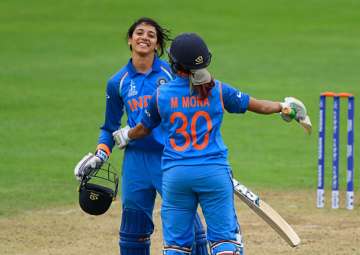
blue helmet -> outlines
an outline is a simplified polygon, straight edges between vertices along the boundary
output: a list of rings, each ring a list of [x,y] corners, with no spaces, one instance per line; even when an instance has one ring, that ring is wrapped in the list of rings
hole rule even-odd
[[[194,33],[182,33],[175,38],[172,43],[168,52],[169,57],[172,68],[176,70],[174,71],[181,70],[187,71],[200,69],[205,68],[210,64],[211,60],[211,54],[205,42],[201,37]]]

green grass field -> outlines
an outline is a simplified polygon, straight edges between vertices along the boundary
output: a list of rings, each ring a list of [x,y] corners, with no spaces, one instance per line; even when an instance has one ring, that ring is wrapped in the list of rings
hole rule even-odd
[[[351,92],[356,95],[355,130],[360,123],[360,81],[359,68],[360,64],[359,1],[354,0],[256,1],[233,0],[200,2],[187,0],[179,2],[154,1],[98,1],[90,0],[68,1],[40,0],[34,1],[2,0],[0,4],[0,159],[0,217],[31,210],[75,203],[77,199],[76,182],[73,175],[73,169],[79,159],[86,153],[94,150],[103,116],[105,99],[104,93],[107,79],[125,64],[129,56],[125,38],[126,30],[134,20],[141,16],[152,16],[172,31],[172,35],[192,31],[199,33],[205,38],[213,54],[211,69],[216,78],[229,83],[257,98],[280,100],[289,95],[298,97],[306,103],[314,126],[314,134],[309,138],[296,123],[286,124],[277,116],[262,116],[249,113],[242,116],[226,115],[223,127],[223,136],[229,148],[229,158],[236,176],[250,187],[284,190],[295,189],[308,190],[310,195],[315,195],[316,184],[317,152],[318,102],[319,93],[324,91]],[[360,133],[355,131],[355,179],[356,190],[360,191],[359,156]],[[345,182],[345,113],[342,119],[342,143],[341,158],[342,190]],[[111,159],[120,168],[122,154],[116,151]],[[327,150],[327,170],[331,169],[330,146]],[[331,187],[327,177],[327,188]]]

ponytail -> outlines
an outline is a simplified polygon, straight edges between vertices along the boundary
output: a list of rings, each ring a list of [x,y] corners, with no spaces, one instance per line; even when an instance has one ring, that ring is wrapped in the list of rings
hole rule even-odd
[[[206,68],[202,68],[204,69],[191,70],[190,73],[190,82],[192,90],[196,92],[200,97],[202,99],[207,98],[215,84],[214,80],[209,72]]]

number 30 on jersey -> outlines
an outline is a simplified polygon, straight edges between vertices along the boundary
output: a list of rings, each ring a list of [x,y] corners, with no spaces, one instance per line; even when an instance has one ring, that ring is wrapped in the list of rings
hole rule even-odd
[[[180,112],[175,112],[171,114],[170,119],[170,123],[173,124],[175,123],[176,119],[180,119],[182,121],[182,125],[176,129],[176,134],[179,134],[184,137],[185,143],[181,145],[176,144],[176,139],[172,138],[170,139],[170,143],[174,150],[179,151],[183,151],[187,149],[191,145],[197,150],[202,150],[208,146],[209,140],[209,134],[212,128],[212,122],[208,112],[202,111],[197,111],[190,120],[190,123],[187,117],[184,113]],[[202,142],[200,144],[198,141],[198,135],[196,128],[197,123],[200,118],[204,118],[206,122],[206,131]],[[189,123],[190,125],[190,133],[187,131]]]

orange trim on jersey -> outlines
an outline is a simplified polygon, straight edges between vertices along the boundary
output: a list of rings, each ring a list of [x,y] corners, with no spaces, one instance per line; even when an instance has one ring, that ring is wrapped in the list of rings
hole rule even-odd
[[[106,152],[107,156],[110,156],[110,152],[111,154],[110,149],[106,144],[98,144],[97,149],[100,149]]]
[[[224,109],[223,94],[222,93],[222,84],[219,80],[219,84],[220,98],[223,111]]]
[[[336,93],[327,91],[328,92],[325,92],[321,93],[321,96],[330,97],[332,97],[336,96]]]

